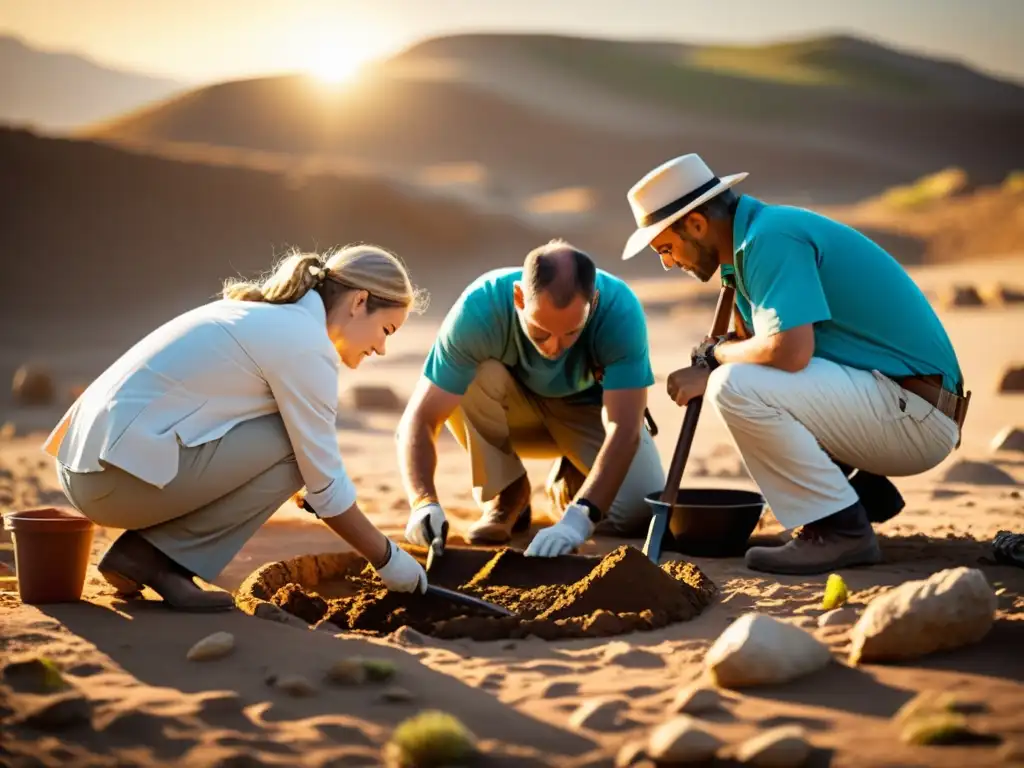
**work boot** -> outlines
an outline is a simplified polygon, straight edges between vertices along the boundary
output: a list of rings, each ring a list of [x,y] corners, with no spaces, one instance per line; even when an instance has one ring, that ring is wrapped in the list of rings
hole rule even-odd
[[[905,501],[896,486],[886,477],[859,470],[832,457],[833,462],[840,468],[857,494],[867,513],[868,519],[871,523],[883,523],[895,517],[905,507]]]
[[[468,540],[471,544],[490,545],[504,544],[510,540],[513,530],[529,528],[531,514],[530,503],[531,488],[527,475],[523,476],[501,491],[496,498],[482,505],[482,516],[468,530]],[[525,528],[522,522],[525,518]]]
[[[798,529],[792,539],[781,547],[754,547],[746,551],[745,559],[747,567],[753,570],[779,574],[802,575],[825,573],[852,566],[877,564],[882,561],[881,551],[863,505],[859,502],[854,505],[821,520]]]
[[[135,531],[126,531],[117,539],[98,564],[98,569],[107,581],[117,589],[119,594],[126,596],[139,593],[145,584],[159,594],[170,608],[181,611],[194,612],[228,611],[234,608],[233,595],[220,591],[207,591],[195,584],[191,574],[147,541]]]

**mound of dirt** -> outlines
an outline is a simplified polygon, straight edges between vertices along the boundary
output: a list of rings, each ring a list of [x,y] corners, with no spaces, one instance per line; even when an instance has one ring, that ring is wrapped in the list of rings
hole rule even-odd
[[[405,626],[436,637],[487,640],[536,636],[548,640],[607,636],[654,629],[696,617],[710,602],[718,588],[693,564],[677,562],[655,565],[635,547],[622,546],[602,558],[573,556],[554,558],[528,558],[510,549],[499,550],[471,575],[461,573],[455,580],[433,577],[433,581],[503,606],[514,612],[516,616],[496,618],[432,595],[389,593],[369,566],[317,584],[315,590],[292,582],[277,589],[270,601],[313,625],[332,624],[343,630],[382,635]]]

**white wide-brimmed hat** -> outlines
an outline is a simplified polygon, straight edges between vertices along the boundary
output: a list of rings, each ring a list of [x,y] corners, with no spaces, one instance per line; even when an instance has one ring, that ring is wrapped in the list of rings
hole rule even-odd
[[[749,174],[745,172],[718,178],[698,155],[691,153],[671,160],[650,171],[630,189],[627,195],[638,228],[629,238],[623,251],[622,260],[629,260],[646,247],[662,232],[695,208],[746,178]]]

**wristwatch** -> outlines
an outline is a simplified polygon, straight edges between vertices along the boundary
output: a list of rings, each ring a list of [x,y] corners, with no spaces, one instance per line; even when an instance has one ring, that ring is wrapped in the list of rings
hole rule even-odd
[[[587,509],[588,516],[592,523],[596,525],[598,523],[603,519],[603,512],[591,501],[585,498],[580,498],[575,501],[575,503]]]
[[[691,355],[692,365],[706,368],[710,371],[715,370],[720,364],[714,354],[716,346],[727,338],[720,336],[704,341],[692,350]]]

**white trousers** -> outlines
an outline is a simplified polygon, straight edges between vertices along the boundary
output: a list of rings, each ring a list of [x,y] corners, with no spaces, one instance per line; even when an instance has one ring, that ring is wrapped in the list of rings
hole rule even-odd
[[[58,477],[67,497],[77,509],[98,525],[136,531],[160,551],[208,582],[212,582],[243,546],[283,503],[304,485],[281,415],[275,413],[243,422],[217,440],[194,447],[179,447],[179,473],[165,488],[157,488],[109,463],[101,472],[76,473],[58,464]]]
[[[474,493],[478,501],[489,501],[527,472],[520,458],[558,458],[564,456],[584,474],[588,474],[606,437],[601,405],[572,405],[559,398],[541,398],[525,390],[502,363],[489,359],[478,366],[474,379],[447,423],[449,430],[469,454]],[[640,445],[631,460],[627,474],[611,507],[599,527],[600,533],[641,535],[650,519],[650,510],[645,501],[646,494],[662,492],[665,476],[657,449],[649,433],[642,427]]]
[[[855,468],[883,476],[910,476],[935,467],[953,451],[960,437],[956,423],[920,397],[905,390],[880,373],[855,369],[815,357],[805,369],[792,373],[757,364],[726,364],[711,373],[705,397],[726,424],[747,468],[780,523],[788,529],[811,523],[857,503],[858,497],[844,475],[826,453]]]

